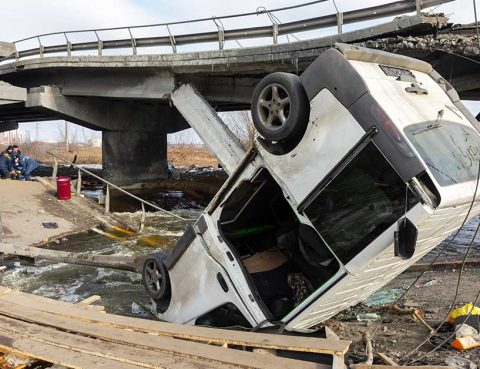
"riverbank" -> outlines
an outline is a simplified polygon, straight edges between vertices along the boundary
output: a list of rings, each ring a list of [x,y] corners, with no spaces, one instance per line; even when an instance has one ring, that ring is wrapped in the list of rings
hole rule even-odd
[[[57,200],[54,195],[54,191],[50,190],[40,183],[33,181],[17,181],[5,179],[0,181],[0,210],[3,228],[3,242],[9,243],[13,245],[26,246],[46,242],[50,239],[73,233],[81,232],[98,224],[92,217],[67,203]]]

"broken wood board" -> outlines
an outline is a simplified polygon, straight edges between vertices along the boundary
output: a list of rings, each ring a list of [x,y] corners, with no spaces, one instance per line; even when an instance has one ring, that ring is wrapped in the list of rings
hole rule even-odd
[[[65,346],[65,338],[59,334],[50,332],[42,334],[44,326],[54,330],[60,330],[98,339],[99,343],[106,342],[130,348],[142,349],[158,355],[170,355],[190,360],[233,366],[238,368],[275,369],[288,369],[294,367],[298,369],[330,369],[329,365],[320,365],[315,363],[264,355],[247,351],[232,349],[190,341],[176,339],[172,337],[159,336],[99,325],[94,323],[88,323],[40,311],[34,311],[27,307],[0,301],[0,321],[0,332],[11,328],[6,317],[12,318],[14,326],[21,326],[20,320],[33,326],[29,339],[37,340],[44,343],[55,342],[55,345],[63,345],[67,348],[81,347],[81,340],[74,340],[69,344]],[[26,331],[23,325],[17,332]],[[89,350],[83,353],[93,354]],[[118,356],[109,356],[108,360]],[[115,351],[115,355],[121,355]],[[100,353],[104,350],[99,348]],[[13,332],[12,337],[16,336]]]
[[[28,343],[34,347],[35,358],[52,362],[52,355],[60,350],[61,356],[53,358],[58,364],[69,367],[98,368],[102,363],[104,368],[135,368],[144,367],[157,369],[166,368],[178,369],[187,367],[207,369],[212,367],[212,363],[195,362],[187,359],[178,360],[176,356],[164,354],[160,355],[152,350],[128,346],[104,341],[94,337],[87,337],[72,333],[62,331],[5,317],[0,317],[0,337],[10,337],[11,341],[10,345],[17,349],[28,353],[33,350],[24,344]],[[45,355],[38,357],[38,345],[43,348]],[[70,355],[63,356],[63,350],[68,350]],[[222,365],[213,365],[217,368],[226,368]],[[72,353],[75,360],[69,360]],[[4,341],[2,345],[6,345],[9,343]],[[87,363],[96,365],[85,366]],[[30,352],[30,357],[34,356]]]
[[[342,340],[294,336],[287,336],[220,329],[190,326],[140,319],[110,314],[99,314],[95,312],[80,309],[75,305],[42,297],[27,294],[17,291],[8,291],[2,294],[2,290],[0,287],[0,301],[26,307],[36,311],[46,312],[86,323],[92,323],[107,327],[130,330],[136,332],[179,338],[185,340],[197,341],[211,343],[263,348],[317,353],[343,356],[349,348],[350,342]]]
[[[143,257],[135,257],[112,255],[86,254],[46,249],[30,246],[16,246],[5,243],[0,243],[0,253],[19,256],[65,263],[82,265],[96,267],[109,268],[128,271],[138,272],[143,264]]]

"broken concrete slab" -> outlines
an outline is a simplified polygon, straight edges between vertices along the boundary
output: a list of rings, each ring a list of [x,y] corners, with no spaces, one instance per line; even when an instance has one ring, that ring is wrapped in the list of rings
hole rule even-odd
[[[14,43],[5,42],[1,42],[0,40],[0,57],[8,57],[15,54],[16,52],[16,47]]]
[[[26,101],[27,97],[27,89],[11,85],[7,83],[0,81],[0,105],[5,104],[17,102],[22,102]]]

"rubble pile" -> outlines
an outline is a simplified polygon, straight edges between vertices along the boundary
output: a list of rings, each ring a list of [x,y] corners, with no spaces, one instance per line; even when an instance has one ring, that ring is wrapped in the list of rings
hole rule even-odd
[[[466,56],[480,56],[480,51],[478,44],[477,37],[474,35],[470,35],[450,34],[442,33],[435,38],[431,35],[415,37],[413,36],[400,36],[384,38],[374,40],[370,40],[360,43],[359,46],[383,50],[391,52],[397,52],[398,50],[413,49],[429,50],[432,51],[439,50],[441,51],[460,54]]]

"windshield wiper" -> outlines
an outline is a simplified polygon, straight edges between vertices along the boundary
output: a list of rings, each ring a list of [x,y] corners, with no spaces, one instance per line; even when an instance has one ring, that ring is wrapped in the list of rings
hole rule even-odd
[[[418,130],[412,133],[414,134],[411,135],[416,135],[433,129],[438,128],[442,126],[440,123],[432,123],[426,127]]]
[[[415,135],[429,130],[441,127],[441,126],[440,122],[443,117],[444,113],[444,110],[442,109],[438,111],[437,117],[434,123],[431,124],[426,127],[414,132],[412,135]]]

